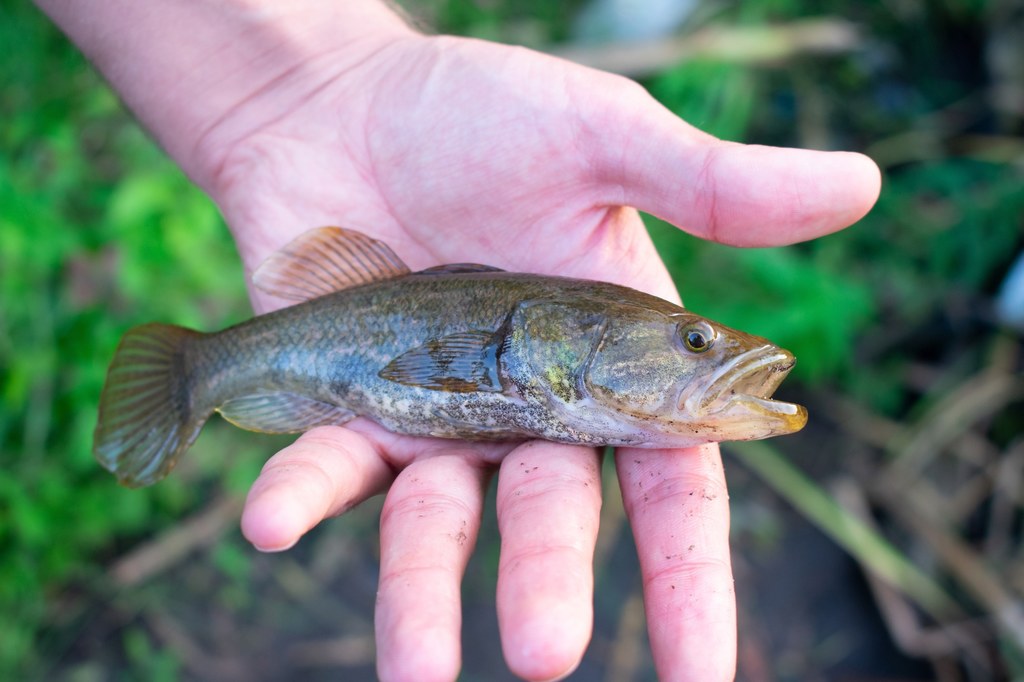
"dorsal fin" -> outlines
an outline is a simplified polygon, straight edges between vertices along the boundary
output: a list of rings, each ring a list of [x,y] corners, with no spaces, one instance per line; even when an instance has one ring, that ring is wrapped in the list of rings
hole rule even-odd
[[[421,275],[448,274],[495,272],[505,272],[500,268],[474,263],[454,263],[434,266],[415,273]]]
[[[305,301],[345,289],[409,274],[410,270],[386,244],[356,231],[338,227],[322,227],[302,234],[273,254],[257,268],[253,275],[253,283],[260,290],[281,298],[298,301]]]

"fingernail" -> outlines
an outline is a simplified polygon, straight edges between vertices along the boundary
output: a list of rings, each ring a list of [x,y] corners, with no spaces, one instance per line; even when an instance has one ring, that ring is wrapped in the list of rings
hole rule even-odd
[[[264,553],[277,553],[286,551],[294,547],[298,540],[296,539],[288,543],[274,546],[274,545],[269,546],[252,543],[255,549]]]
[[[559,682],[569,677],[578,667],[580,662],[578,661],[573,665],[569,669],[562,673],[543,682]]]

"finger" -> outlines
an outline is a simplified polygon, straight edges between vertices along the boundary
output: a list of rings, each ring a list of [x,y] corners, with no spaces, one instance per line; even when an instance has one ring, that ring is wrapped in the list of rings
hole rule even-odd
[[[616,461],[625,509],[634,532],[644,585],[644,598],[650,640],[659,680],[732,681],[735,671],[736,649],[736,612],[728,543],[729,509],[721,458],[716,444],[685,449],[659,450],[618,449]]]
[[[394,474],[368,439],[348,429],[331,426],[311,430],[269,460],[249,492],[242,515],[242,532],[261,551],[281,551],[294,545],[303,534],[325,518],[339,514],[366,499],[385,490]]]
[[[378,648],[378,672],[382,680],[454,680],[458,675],[461,657],[460,640],[461,618],[460,581],[478,533],[487,470],[464,453],[451,453],[416,461],[401,472],[387,495],[381,517],[381,564],[375,622]]]
[[[590,448],[535,441],[520,446],[503,460],[499,473],[496,505],[502,542],[497,591],[497,609],[505,659],[514,673],[528,680],[550,680],[569,674],[579,663],[590,638],[593,624],[593,558],[601,501],[600,468],[598,452]]]
[[[636,206],[703,238],[739,246],[768,246],[798,242],[833,232],[860,220],[877,200],[881,176],[875,163],[861,154],[779,148],[723,142],[701,132],[676,117],[638,87],[619,87],[614,100],[594,109],[597,120],[584,123],[595,137],[594,173],[601,179],[608,203]]]

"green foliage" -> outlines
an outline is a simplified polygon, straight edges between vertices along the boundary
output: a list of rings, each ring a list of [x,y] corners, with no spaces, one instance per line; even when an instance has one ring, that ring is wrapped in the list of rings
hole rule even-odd
[[[933,305],[952,288],[967,292],[980,291],[995,284],[994,275],[1004,268],[1020,243],[1023,230],[1020,217],[1024,214],[1024,194],[1021,190],[1024,172],[1009,165],[980,162],[968,159],[948,159],[938,162],[906,168],[890,177],[876,209],[865,221],[864,238],[858,239],[857,248],[865,256],[860,267],[869,269],[871,276],[891,281],[899,279],[902,273],[912,273],[914,282],[901,284],[899,307],[910,311],[914,305]]]
[[[136,674],[132,676],[142,682],[172,682],[180,678],[179,665],[173,653],[160,649],[151,642],[148,636],[140,630],[130,629],[125,632],[123,645],[126,656]]]
[[[743,140],[758,98],[757,81],[751,69],[739,65],[707,61],[691,61],[679,65],[652,79],[648,85],[650,92],[683,119],[708,133],[727,140]]]
[[[143,492],[118,488],[91,458],[91,435],[105,369],[122,332],[131,325],[157,318],[200,327],[219,326],[245,315],[246,305],[240,265],[215,207],[134,127],[110,92],[73,48],[34,10],[18,5],[0,11],[0,39],[10,52],[0,64],[0,141],[7,159],[0,166],[0,410],[0,608],[0,679],[17,679],[43,662],[35,645],[44,624],[55,617],[52,593],[71,582],[98,579],[99,566],[88,558],[113,551],[123,538],[155,532],[195,503],[196,493],[180,480]],[[167,679],[174,676],[173,661],[132,639],[128,658],[140,665],[139,679]]]
[[[429,30],[491,40],[541,45],[566,39],[571,21],[579,7],[585,4],[579,0],[568,0],[564,2],[551,2],[547,0],[450,0],[401,0],[401,5],[424,23]]]

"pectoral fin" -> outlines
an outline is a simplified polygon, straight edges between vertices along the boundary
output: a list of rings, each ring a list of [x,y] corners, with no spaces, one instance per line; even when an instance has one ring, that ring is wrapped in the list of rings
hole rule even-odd
[[[501,336],[493,332],[473,330],[454,334],[428,342],[397,357],[378,373],[381,378],[406,385],[435,390],[461,393],[470,392],[498,392],[502,390],[499,378],[497,353],[501,343]]]
[[[295,433],[308,430],[317,426],[342,424],[352,419],[356,414],[341,407],[296,394],[285,392],[270,393],[244,396],[230,399],[216,409],[223,417],[240,428],[267,433]]]

